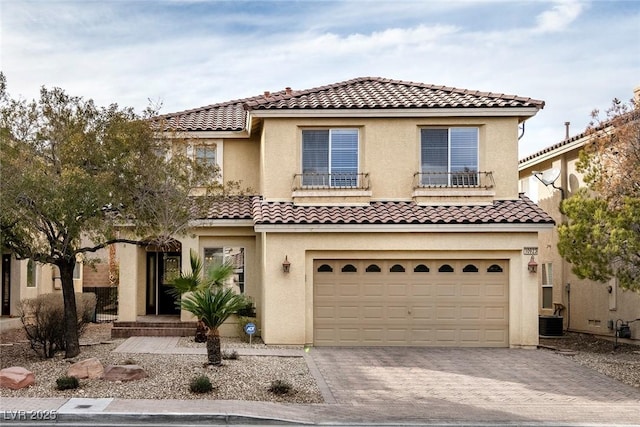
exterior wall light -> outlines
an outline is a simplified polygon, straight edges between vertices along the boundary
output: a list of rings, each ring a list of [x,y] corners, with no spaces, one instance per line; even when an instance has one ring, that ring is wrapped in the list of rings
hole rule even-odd
[[[530,273],[536,273],[538,264],[537,263],[535,260],[534,255],[532,255],[530,260],[528,263],[528,269]]]
[[[282,269],[284,273],[289,273],[291,264],[288,260],[288,258],[286,255],[283,263],[282,264]]]

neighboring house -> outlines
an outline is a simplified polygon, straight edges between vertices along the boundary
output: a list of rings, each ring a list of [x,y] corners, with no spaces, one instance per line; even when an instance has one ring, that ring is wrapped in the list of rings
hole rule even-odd
[[[13,254],[5,251],[2,255],[2,263],[0,273],[2,278],[0,315],[8,317],[15,317],[20,315],[19,311],[20,301],[29,298],[34,298],[39,295],[55,292],[62,292],[60,274],[56,267],[49,264],[43,264],[29,260],[17,260]],[[82,265],[78,263],[74,272],[74,285],[77,293],[82,291]]]
[[[620,289],[615,280],[605,283],[580,279],[571,272],[571,265],[562,259],[557,250],[558,237],[557,228],[540,231],[539,238],[539,275],[538,290],[540,298],[539,314],[544,316],[556,313],[562,314],[565,329],[593,334],[615,336],[615,325],[618,320],[628,321],[640,318],[640,293]],[[559,209],[562,198],[568,198],[580,188],[585,186],[582,176],[576,169],[579,153],[589,141],[589,135],[585,133],[570,137],[568,131],[565,140],[520,160],[519,169],[521,190],[553,217],[558,225],[564,221]],[[556,182],[547,186],[534,176],[534,172],[546,173],[551,178],[557,177]],[[630,323],[632,339],[640,340],[640,322]]]
[[[175,314],[174,304],[165,293],[166,283],[189,266],[189,252],[193,249],[209,263],[217,259],[233,259],[237,267],[236,285],[255,302],[262,339],[268,344],[435,346],[532,347],[538,344],[538,277],[527,269],[531,258],[524,251],[538,246],[538,232],[553,229],[553,219],[534,203],[518,193],[518,128],[544,106],[542,100],[378,78],[360,78],[307,90],[285,90],[162,116],[187,141],[198,140],[184,150],[206,161],[214,161],[220,166],[224,181],[237,181],[255,190],[255,195],[224,198],[211,207],[209,214],[194,223],[188,236],[176,236],[174,247],[167,249],[121,244],[117,248],[120,265],[119,321],[136,321],[137,316]]]

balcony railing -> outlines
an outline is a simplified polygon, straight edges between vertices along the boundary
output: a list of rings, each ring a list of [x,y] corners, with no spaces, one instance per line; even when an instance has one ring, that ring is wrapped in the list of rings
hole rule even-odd
[[[462,171],[460,172],[418,172],[414,174],[414,188],[482,188],[486,189],[493,188],[495,184],[493,177],[492,172],[484,172]]]
[[[369,190],[369,173],[304,173],[294,175],[293,190],[334,189],[352,189]]]

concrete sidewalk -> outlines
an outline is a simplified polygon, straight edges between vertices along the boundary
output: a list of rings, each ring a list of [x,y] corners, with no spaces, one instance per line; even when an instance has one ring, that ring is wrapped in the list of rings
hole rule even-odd
[[[56,421],[38,420],[38,425],[121,425],[125,424],[172,425],[247,424],[342,425],[454,425],[583,426],[640,425],[640,391],[577,364],[569,357],[541,350],[413,348],[314,348],[308,353],[298,349],[241,349],[252,354],[271,354],[286,357],[304,357],[325,398],[325,403],[308,405],[245,401],[185,400],[72,399],[36,399],[2,398],[0,417],[3,424],[17,425],[25,423],[30,416],[56,416]],[[157,338],[137,337],[128,339],[114,351],[161,353],[193,351],[199,353],[204,350],[177,347],[178,338]]]

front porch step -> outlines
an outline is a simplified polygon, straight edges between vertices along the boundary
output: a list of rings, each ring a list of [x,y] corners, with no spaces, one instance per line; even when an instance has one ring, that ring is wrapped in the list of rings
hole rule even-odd
[[[127,338],[135,336],[194,336],[196,331],[196,322],[182,322],[177,320],[175,321],[118,321],[114,322],[111,331],[111,338]]]

